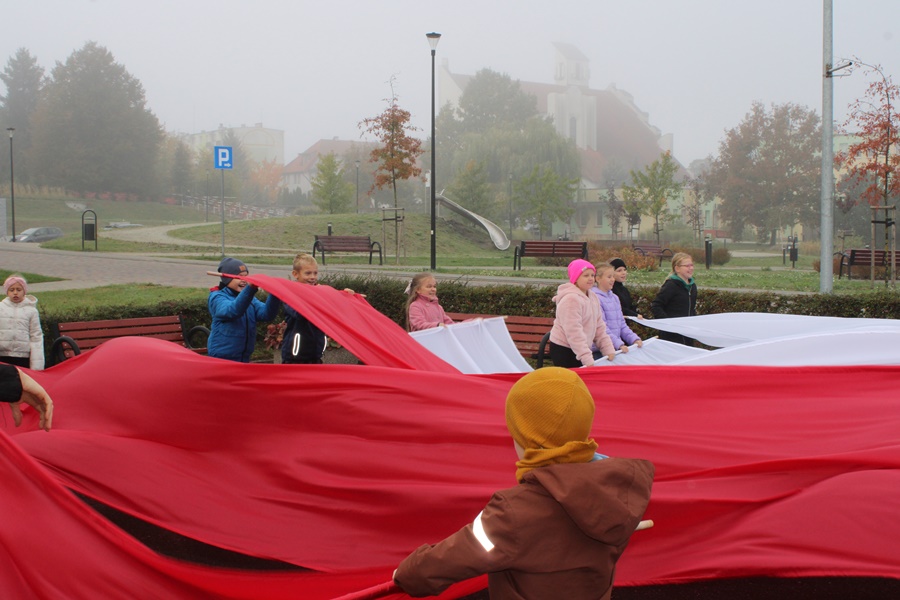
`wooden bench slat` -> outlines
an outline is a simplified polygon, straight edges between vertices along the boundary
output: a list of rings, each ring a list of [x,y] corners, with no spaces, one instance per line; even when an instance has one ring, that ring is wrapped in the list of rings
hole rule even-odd
[[[75,338],[82,335],[94,335],[110,337],[114,337],[121,336],[123,331],[127,335],[149,335],[167,333],[173,333],[182,334],[182,329],[180,324],[174,327],[172,324],[164,324],[160,325],[142,325],[126,327],[121,327],[103,326],[95,328],[84,327],[76,329],[65,329],[60,326],[60,332],[71,337]]]
[[[52,330],[56,337],[51,348],[51,356],[64,360],[84,351],[92,349],[111,339],[128,336],[151,337],[180,344],[199,353],[205,353],[207,348],[191,348],[186,340],[183,319],[180,315],[166,315],[166,316],[56,323]]]
[[[173,316],[131,318],[121,319],[89,321],[58,323],[60,330],[75,330],[88,328],[93,329],[107,327],[130,327],[144,325],[175,324],[181,326],[181,318],[177,315]]]

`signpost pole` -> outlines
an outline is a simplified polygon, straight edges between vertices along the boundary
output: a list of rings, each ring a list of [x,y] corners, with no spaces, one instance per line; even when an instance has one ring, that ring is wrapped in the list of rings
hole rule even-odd
[[[214,168],[222,171],[221,214],[221,254],[224,259],[225,256],[225,182],[224,171],[233,169],[233,148],[229,146],[214,146]]]

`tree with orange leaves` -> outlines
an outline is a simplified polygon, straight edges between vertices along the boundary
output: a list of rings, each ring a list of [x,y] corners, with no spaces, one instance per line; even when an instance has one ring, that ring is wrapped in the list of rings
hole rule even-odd
[[[282,174],[283,166],[273,159],[272,161],[267,160],[257,163],[250,169],[250,180],[255,187],[258,197],[267,204],[274,205],[281,192],[283,185]]]
[[[397,94],[393,90],[393,77],[390,82],[392,95],[390,99],[385,99],[389,106],[381,114],[373,118],[366,118],[358,126],[376,137],[380,143],[370,154],[370,162],[375,163],[374,182],[369,191],[379,190],[389,185],[393,188],[394,207],[398,207],[397,181],[419,176],[422,172],[416,160],[424,151],[421,147],[422,141],[409,134],[420,129],[410,125],[411,113],[399,107]]]
[[[840,169],[847,168],[841,181],[857,185],[866,184],[858,198],[873,206],[888,206],[891,199],[900,195],[900,180],[897,176],[897,171],[900,166],[900,155],[894,147],[898,141],[898,127],[900,123],[900,90],[890,77],[885,75],[879,65],[869,65],[855,59],[853,63],[862,67],[866,76],[876,74],[880,76],[870,83],[864,96],[849,105],[850,113],[843,126],[845,130],[857,136],[859,140],[835,156],[835,164]]]

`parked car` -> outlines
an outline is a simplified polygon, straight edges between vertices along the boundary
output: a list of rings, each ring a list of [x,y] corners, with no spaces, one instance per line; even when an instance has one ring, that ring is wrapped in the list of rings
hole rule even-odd
[[[52,240],[62,236],[63,234],[61,229],[54,227],[39,227],[35,228],[30,228],[22,232],[14,238],[16,242],[34,242],[38,243]]]

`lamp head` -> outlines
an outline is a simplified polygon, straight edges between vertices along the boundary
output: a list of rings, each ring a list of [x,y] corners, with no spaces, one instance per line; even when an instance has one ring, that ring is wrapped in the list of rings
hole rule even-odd
[[[441,37],[440,33],[433,32],[425,34],[432,52],[435,52],[438,43]]]

